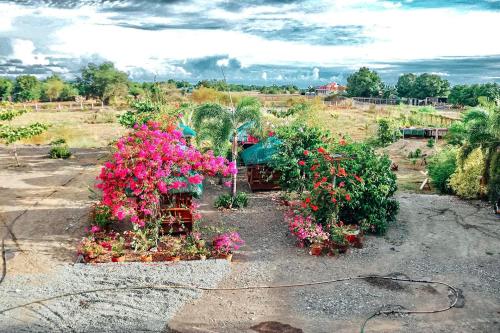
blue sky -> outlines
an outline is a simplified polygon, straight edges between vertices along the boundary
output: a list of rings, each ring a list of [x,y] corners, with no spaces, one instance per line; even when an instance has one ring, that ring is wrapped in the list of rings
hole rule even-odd
[[[56,72],[70,79],[88,62],[112,61],[136,80],[166,79],[171,78],[188,80],[194,82],[203,79],[221,79],[220,66],[224,66],[229,81],[260,84],[296,84],[303,86],[334,81],[344,83],[347,75],[361,66],[367,66],[378,71],[386,82],[395,83],[399,74],[407,72],[427,72],[438,73],[453,83],[500,82],[500,46],[497,33],[500,29],[500,0],[479,0],[475,1],[455,0],[316,0],[312,1],[274,0],[229,1],[225,0],[148,0],[127,1],[95,0],[29,0],[7,1],[0,0],[0,75],[34,74],[42,77]]]

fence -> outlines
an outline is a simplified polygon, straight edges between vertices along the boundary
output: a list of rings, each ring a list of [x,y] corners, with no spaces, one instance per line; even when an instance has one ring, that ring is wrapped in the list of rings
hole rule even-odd
[[[71,111],[96,110],[106,109],[109,107],[104,106],[103,102],[97,101],[83,101],[79,102],[71,101],[69,102],[55,102],[37,103],[39,102],[31,103],[26,103],[16,104],[14,108],[21,108],[30,110],[35,112],[48,111],[64,111],[62,110]]]

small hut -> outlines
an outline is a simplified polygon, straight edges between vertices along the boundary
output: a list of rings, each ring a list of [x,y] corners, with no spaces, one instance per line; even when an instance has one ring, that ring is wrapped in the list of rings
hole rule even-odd
[[[281,141],[274,137],[269,137],[266,141],[262,141],[246,149],[241,153],[241,157],[247,169],[247,180],[252,191],[265,190],[280,190],[279,181],[281,174],[278,172],[273,170],[269,165],[274,154],[281,143]]]

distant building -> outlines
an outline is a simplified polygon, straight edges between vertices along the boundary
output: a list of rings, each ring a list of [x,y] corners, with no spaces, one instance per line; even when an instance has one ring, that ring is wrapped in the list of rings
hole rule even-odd
[[[319,86],[315,88],[315,91],[317,95],[328,95],[333,94],[340,93],[346,90],[346,87],[340,85],[335,82],[333,82],[325,85]]]

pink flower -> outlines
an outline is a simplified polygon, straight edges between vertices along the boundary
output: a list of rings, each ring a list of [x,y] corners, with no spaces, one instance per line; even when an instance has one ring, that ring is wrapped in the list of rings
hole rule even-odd
[[[304,166],[305,165],[305,161],[300,160],[298,163],[300,166]]]
[[[95,225],[93,225],[90,230],[91,233],[96,233],[101,231],[101,228],[99,226]]]
[[[116,213],[116,217],[120,220],[123,220],[125,217],[125,213],[121,210]]]
[[[189,177],[188,178],[188,182],[192,184],[198,184],[202,183],[203,177],[201,175],[197,174],[196,175]]]
[[[232,185],[232,182],[230,181],[226,181],[225,183],[224,181],[224,186],[229,187],[233,186]]]

